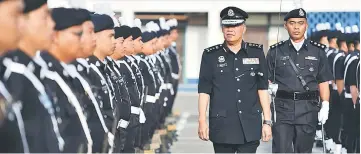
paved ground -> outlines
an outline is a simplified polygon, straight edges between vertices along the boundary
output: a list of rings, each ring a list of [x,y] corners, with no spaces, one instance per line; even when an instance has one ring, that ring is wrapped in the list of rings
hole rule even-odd
[[[179,121],[177,126],[179,130],[179,134],[178,141],[172,146],[171,151],[173,153],[214,153],[212,143],[203,141],[198,138],[197,130],[198,128],[198,106],[197,102],[198,100],[196,92],[190,92],[186,93],[184,92],[180,92],[177,97],[174,107],[174,110],[179,111],[182,115],[181,120]],[[271,153],[271,142],[261,142],[261,144],[258,148],[257,153]],[[314,148],[313,152],[320,153],[322,152],[322,148]]]

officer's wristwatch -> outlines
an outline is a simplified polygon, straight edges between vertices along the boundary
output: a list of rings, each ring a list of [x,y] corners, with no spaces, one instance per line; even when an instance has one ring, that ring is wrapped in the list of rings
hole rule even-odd
[[[264,124],[268,125],[272,127],[273,123],[271,120],[264,120],[263,123]]]

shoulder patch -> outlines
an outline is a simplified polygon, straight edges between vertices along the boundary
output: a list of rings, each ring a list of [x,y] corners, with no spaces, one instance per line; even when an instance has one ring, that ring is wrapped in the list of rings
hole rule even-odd
[[[281,41],[271,46],[270,45],[270,49],[273,49],[284,44],[286,41]]]
[[[262,49],[263,47],[263,45],[261,44],[251,43],[247,43],[247,45],[248,47]]]
[[[326,47],[326,45],[320,43],[310,40],[310,44],[311,44],[316,47],[323,49],[327,48]]]
[[[206,52],[211,52],[215,50],[220,49],[222,46],[222,44],[217,44],[219,45],[216,45],[209,47],[203,50]]]

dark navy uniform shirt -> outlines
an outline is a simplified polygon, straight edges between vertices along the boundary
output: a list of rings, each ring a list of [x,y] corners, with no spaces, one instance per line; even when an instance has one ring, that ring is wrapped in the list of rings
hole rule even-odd
[[[355,86],[359,87],[360,80],[359,76],[358,78],[360,72],[359,67],[360,67],[359,60],[359,55],[360,51],[357,50],[357,51],[352,52],[351,55],[350,59],[347,61],[345,69],[345,88],[347,93],[350,93],[350,86]]]
[[[331,72],[324,48],[324,45],[306,39],[299,51],[296,51],[290,40],[280,42],[272,46],[271,47],[267,55],[269,80],[278,84],[278,91],[285,91],[290,93],[295,92],[304,92],[306,91],[297,76],[288,59],[291,58],[306,82],[310,91],[318,91],[318,84],[321,83],[333,80],[333,76]],[[283,99],[276,96],[275,103],[275,107],[277,117],[275,125],[278,123],[301,124],[310,126],[308,131],[315,131],[318,120],[317,116],[319,109],[319,100],[314,99],[304,100]],[[275,78],[273,77],[275,72]]]
[[[268,89],[267,72],[267,67],[262,45],[255,44],[242,41],[242,47],[238,53],[234,53],[227,47],[225,43],[205,49],[203,53],[200,70],[198,89],[198,93],[205,93],[210,95],[210,107],[209,111],[210,123],[210,140],[216,143],[239,144],[260,139],[261,135],[262,120],[261,115],[262,110],[259,101],[258,90],[264,90]]]
[[[53,113],[54,109],[50,100],[49,96],[45,93],[41,94],[35,86],[41,83],[37,74],[41,70],[40,66],[33,62],[32,58],[27,55],[23,52],[19,50],[15,50],[6,54],[4,57],[9,58],[13,61],[20,64],[24,65],[32,74],[36,78],[32,79],[40,82],[38,83],[33,82],[27,77],[23,74],[19,73],[12,73],[4,83],[5,83],[9,91],[15,100],[22,102],[22,114],[26,130],[27,139],[29,143],[30,152],[58,152],[59,150],[58,141],[55,135],[53,125],[51,121],[49,113]],[[37,86],[43,87],[43,85],[39,85]],[[43,100],[39,99],[41,98],[46,98]],[[21,70],[21,67],[16,69]],[[45,108],[46,105],[49,108]]]
[[[294,48],[290,40],[280,42],[272,46],[267,55],[267,60],[269,71],[268,70],[269,80],[270,80],[277,83],[279,86],[278,90],[281,90],[291,92],[304,92],[305,90],[297,77],[295,72],[292,67],[288,59],[291,58],[306,82],[311,91],[318,91],[318,84],[324,82],[333,80],[332,74],[329,66],[325,51],[324,50],[325,46],[315,42],[306,39],[303,45],[299,51]],[[274,69],[276,77],[274,81]],[[276,48],[277,50],[277,58],[276,55]]]

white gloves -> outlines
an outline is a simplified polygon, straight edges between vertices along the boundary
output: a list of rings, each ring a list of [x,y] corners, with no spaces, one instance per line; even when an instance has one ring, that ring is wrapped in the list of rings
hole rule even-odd
[[[320,124],[325,124],[328,119],[329,111],[329,102],[327,101],[323,101],[322,104],[322,106],[318,114],[318,120],[322,123]]]
[[[140,114],[139,121],[142,125],[143,124],[145,123],[146,119],[146,117],[142,109],[140,109],[140,113],[139,116]]]

